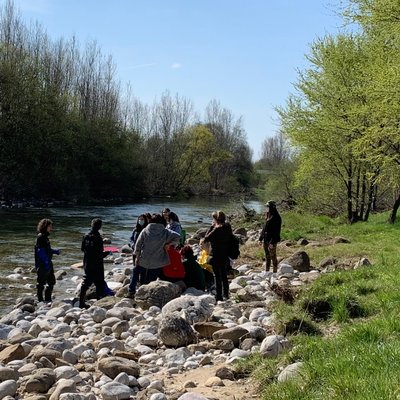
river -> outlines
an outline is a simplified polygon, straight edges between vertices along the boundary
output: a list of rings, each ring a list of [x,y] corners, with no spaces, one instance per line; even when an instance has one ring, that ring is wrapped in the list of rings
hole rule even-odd
[[[164,207],[168,207],[179,216],[182,226],[189,234],[195,232],[198,228],[209,226],[212,212],[217,209],[230,210],[241,207],[239,203],[227,204],[227,200],[219,198],[208,198],[185,201],[150,201],[141,203],[112,206],[86,206],[58,208],[32,208],[21,210],[0,210],[0,266],[1,270],[0,285],[0,316],[13,307],[16,298],[25,295],[35,295],[35,289],[31,286],[36,284],[36,274],[31,270],[34,266],[33,249],[36,237],[36,227],[39,220],[43,218],[53,219],[54,227],[50,237],[52,247],[61,249],[61,254],[53,258],[55,270],[64,269],[67,274],[64,280],[57,281],[54,292],[55,298],[72,297],[66,293],[71,293],[76,286],[75,276],[82,276],[83,270],[71,268],[71,265],[82,260],[82,254],[80,250],[82,236],[89,230],[90,222],[93,218],[100,217],[103,221],[103,236],[112,239],[112,244],[119,247],[128,243],[131,232],[138,215],[147,212],[160,212]],[[260,213],[262,204],[255,201],[250,201],[245,204]],[[8,277],[18,270],[22,273],[23,279],[9,279]],[[106,270],[112,268],[108,263]]]

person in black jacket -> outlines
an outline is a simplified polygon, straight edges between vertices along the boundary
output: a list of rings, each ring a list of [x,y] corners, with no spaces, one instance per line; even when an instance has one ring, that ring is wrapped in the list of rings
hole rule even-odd
[[[45,301],[50,303],[52,300],[52,291],[56,282],[54,272],[52,258],[53,254],[60,255],[60,250],[51,248],[49,239],[49,235],[53,227],[53,222],[49,219],[43,219],[38,222],[37,231],[38,233],[34,250],[35,263],[35,267],[37,274],[37,293],[38,301],[41,302]],[[44,294],[43,298],[43,291],[47,284]]]
[[[79,302],[79,308],[86,308],[90,307],[85,302],[85,297],[87,289],[93,284],[95,284],[96,290],[96,295],[97,299],[104,297],[104,291],[106,286],[104,278],[104,264],[103,259],[111,253],[104,250],[102,237],[99,232],[102,225],[102,220],[97,218],[92,220],[91,225],[91,229],[89,233],[83,237],[81,249],[84,253],[84,257],[83,261],[85,274],[81,287]]]
[[[223,301],[222,292],[227,300],[229,297],[229,284],[227,276],[227,271],[230,265],[229,254],[229,245],[232,234],[232,229],[230,224],[226,223],[226,215],[221,211],[217,211],[212,214],[213,222],[213,227],[209,230],[203,240],[211,243],[211,255],[210,264],[212,265],[215,278],[216,290],[216,301]]]
[[[282,221],[274,201],[269,201],[266,205],[266,221],[261,233],[259,240],[263,245],[265,253],[266,263],[266,271],[269,271],[271,266],[271,260],[273,267],[273,272],[277,272],[278,261],[276,253],[277,245],[280,242],[281,228]]]

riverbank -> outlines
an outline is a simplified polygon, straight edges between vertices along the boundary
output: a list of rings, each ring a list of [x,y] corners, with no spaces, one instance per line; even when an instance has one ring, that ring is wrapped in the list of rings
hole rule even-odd
[[[276,316],[275,332],[284,334],[291,345],[286,349],[282,349],[271,359],[256,353],[240,364],[239,370],[244,373],[251,373],[257,380],[261,390],[258,398],[271,400],[328,399],[340,400],[344,398],[359,399],[387,399],[396,398],[398,391],[399,364],[395,361],[400,350],[400,337],[398,289],[400,281],[400,250],[398,246],[399,224],[391,225],[387,223],[387,213],[372,216],[369,222],[350,225],[328,218],[287,213],[284,217],[284,238],[291,238],[288,249],[301,238],[306,238],[309,243],[304,247],[314,268],[331,272],[322,275],[315,282],[300,289],[292,286],[287,290],[279,290],[281,299],[270,306]],[[283,370],[287,376],[282,377]]]

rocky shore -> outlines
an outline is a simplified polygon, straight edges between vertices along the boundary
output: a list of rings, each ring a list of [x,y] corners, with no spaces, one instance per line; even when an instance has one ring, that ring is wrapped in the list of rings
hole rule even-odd
[[[14,309],[0,319],[0,399],[51,400],[122,400],[127,399],[178,400],[247,399],[252,397],[252,386],[246,377],[239,376],[235,369],[236,362],[258,351],[264,357],[275,357],[290,345],[288,339],[274,333],[274,317],[268,305],[279,297],[276,288],[296,288],[319,277],[322,268],[312,270],[306,251],[297,251],[289,258],[281,262],[277,273],[263,271],[261,263],[250,265],[237,260],[235,267],[237,275],[230,282],[231,299],[216,304],[214,295],[160,280],[138,288],[135,301],[125,298],[132,264],[128,248],[123,248],[120,256],[115,258],[106,278],[110,287],[116,291],[116,297],[107,297],[97,301],[89,300],[91,307],[86,310],[79,309],[74,298],[57,299],[51,304],[37,304],[36,298],[28,296],[18,299]],[[259,233],[242,230],[235,231],[247,247],[256,241]],[[286,366],[277,378],[282,381],[295,375],[301,363]],[[195,245],[198,240],[196,235],[189,240]],[[327,272],[333,261],[324,267]],[[305,242],[294,245],[304,246]],[[292,244],[282,243],[286,247]]]

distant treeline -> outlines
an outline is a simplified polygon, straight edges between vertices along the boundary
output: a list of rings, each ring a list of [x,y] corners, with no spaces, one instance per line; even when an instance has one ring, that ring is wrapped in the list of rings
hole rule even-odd
[[[252,177],[252,156],[240,118],[236,118],[216,100],[211,100],[202,117],[197,114],[191,100],[166,92],[152,105],[144,104],[134,97],[129,88],[122,88],[116,76],[116,68],[110,56],[104,56],[94,41],[81,46],[75,38],[52,40],[40,25],[26,26],[10,0],[0,11],[0,197],[6,198],[30,196],[42,198],[74,198],[84,201],[91,198],[138,197],[150,195],[241,192],[250,189]]]

